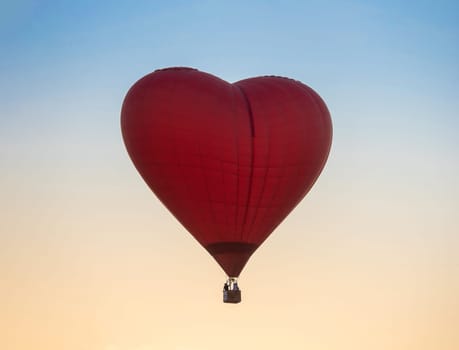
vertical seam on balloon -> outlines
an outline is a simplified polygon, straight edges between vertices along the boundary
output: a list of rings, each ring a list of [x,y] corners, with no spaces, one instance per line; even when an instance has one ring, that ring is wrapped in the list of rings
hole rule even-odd
[[[303,86],[303,87],[308,93],[310,97],[312,93],[311,98],[316,106],[318,106],[319,111],[320,111],[319,115],[320,115],[323,122],[326,122],[323,120],[325,115],[329,116],[328,117],[326,123],[331,125],[330,126],[330,140],[328,149],[326,153],[327,154],[324,160],[323,165],[321,169],[322,170],[325,165],[331,150],[332,142],[331,142],[333,135],[333,126],[331,120],[330,112],[327,107],[325,103],[319,94],[317,93],[311,88],[303,84],[299,83],[298,84]]]
[[[285,177],[285,158],[281,156],[281,162],[279,166],[276,168],[281,169],[282,173],[278,176],[276,176],[276,181],[273,191],[271,201],[274,206],[276,195],[278,194],[281,187],[282,182]],[[266,239],[283,220],[284,216],[282,211],[281,217],[283,218],[279,221],[275,223],[274,228],[266,232],[266,236],[264,238],[263,236],[263,241]],[[281,103],[283,107],[284,112],[285,110],[285,103],[283,100]],[[278,203],[277,207],[282,208],[282,206]]]
[[[255,207],[255,211],[251,221],[247,236],[246,238],[249,243],[252,230],[258,216],[260,207],[263,201],[264,194],[266,187],[266,183],[269,171],[270,166],[271,142],[270,143],[271,138],[271,134],[269,125],[269,120],[266,118],[262,118],[264,122],[265,129],[267,132],[266,142],[267,144],[267,149],[265,169],[263,177],[263,180],[261,184],[261,190],[258,199],[257,204]],[[262,115],[266,116],[266,114],[260,113]]]
[[[209,187],[208,181],[209,177],[207,173],[204,168],[203,160],[202,145],[199,139],[198,141],[199,155],[200,163],[200,167],[204,180],[208,201],[207,201],[213,222],[212,229],[215,229],[216,226],[218,226],[214,209],[212,205]],[[208,237],[206,236],[205,235],[205,239],[206,243],[208,241]],[[218,236],[222,233],[218,232]]]
[[[324,114],[323,110],[317,100],[319,99],[319,102],[322,102],[328,115],[330,120],[330,113],[327,107],[318,94],[312,89],[308,86],[300,82],[295,80],[295,84],[303,90],[312,102],[321,119],[322,119]],[[331,145],[331,139],[332,135],[330,133],[330,139],[329,146],[324,158],[321,163],[316,177],[313,182],[309,185],[297,200],[295,204],[292,208],[295,208],[303,199],[308,193],[317,181],[321,172],[324,168],[330,153]]]
[[[204,156],[202,151],[203,149],[201,139],[197,140],[199,152],[199,167],[201,171],[203,177],[207,195],[207,202],[209,206],[209,210],[212,221],[212,230],[214,230],[217,225],[217,217],[215,213],[215,209],[212,204],[211,197],[211,193],[209,187],[209,183],[208,179],[209,179],[208,169],[204,167],[203,160]],[[203,235],[202,241],[208,243],[209,241],[208,230],[201,232]],[[197,72],[193,70],[185,71],[188,75]],[[201,101],[196,101],[197,105]],[[218,235],[221,235],[221,232],[218,232]],[[184,174],[187,172],[181,172]]]
[[[184,172],[183,166],[180,158],[178,149],[177,140],[175,136],[177,133],[175,129],[174,132],[174,139],[173,148],[178,167],[181,171],[179,172],[183,174]],[[170,92],[170,96],[171,100],[174,100],[177,88],[177,84],[174,84]],[[182,181],[187,189],[187,195],[189,199],[189,195],[188,186],[186,186],[186,179],[184,178],[183,177]],[[180,204],[183,205],[183,203]]]
[[[249,100],[248,97],[242,88],[242,87],[236,85],[239,89],[241,92],[244,99],[245,100],[249,115],[250,125],[251,135],[253,139],[255,136],[255,131],[253,113],[252,108]]]
[[[293,83],[298,87],[307,95],[309,100],[314,107],[315,110],[317,115],[321,115],[321,111],[317,107],[317,106],[313,97],[308,89],[308,87],[303,84],[302,83],[295,80],[293,80]],[[299,195],[293,203],[293,204],[290,210],[292,210],[300,203],[310,190],[314,184],[315,180],[314,181],[311,185],[306,187],[304,191]],[[307,132],[307,127],[306,130]]]
[[[190,192],[187,179],[189,178],[185,175],[186,173],[184,165],[183,165],[179,155],[177,142],[174,143],[174,148],[177,160],[178,165],[181,170],[180,172],[182,176],[182,182],[185,184],[187,197],[191,202],[192,197],[190,194]],[[175,84],[172,91],[171,92],[171,96],[175,95],[179,84]],[[203,172],[202,165],[202,156],[201,152],[200,143],[198,142],[200,153],[200,161],[201,165],[200,167]],[[206,188],[209,198],[209,193],[207,181],[205,181]],[[211,212],[213,214],[212,208],[210,202],[211,201],[208,201]],[[204,236],[204,237],[203,241],[207,241],[207,236]],[[185,75],[189,75],[190,71],[187,71]],[[181,84],[183,85],[183,80]]]
[[[236,109],[234,85],[232,85],[231,93],[232,91],[233,123],[234,136],[236,139],[236,168],[237,166],[236,174],[236,195],[235,212],[234,233],[235,235],[238,230],[239,205],[240,176],[239,151],[239,135],[237,127],[238,127],[237,122],[237,115],[235,109]]]
[[[240,85],[234,85],[238,87],[245,101],[245,102],[249,116],[250,123],[251,137],[251,157],[250,172],[249,181],[248,192],[244,215],[240,233],[240,241],[243,241],[243,237],[244,231],[246,225],[249,207],[250,202],[252,194],[252,188],[254,168],[255,150],[254,143],[255,131],[252,108],[248,97]]]
[[[320,100],[320,96],[313,90],[308,86],[298,81],[294,81],[296,85],[302,89],[308,96],[315,108],[322,120],[324,114],[322,109],[320,105],[316,102],[317,96]],[[295,206],[302,200],[318,180],[319,176],[326,164],[331,148],[331,141],[330,141],[328,149],[324,158],[321,163],[321,165],[318,170],[318,173],[315,180],[312,183],[306,190],[302,196],[298,200]],[[328,109],[326,108],[327,114],[330,115]],[[332,135],[330,135],[330,140],[331,140]],[[324,106],[326,106],[322,100]]]
[[[202,175],[204,179],[205,187],[208,199],[207,201],[212,220],[212,229],[214,230],[217,225],[216,224],[217,220],[216,219],[215,211],[212,205],[209,187],[208,179],[209,177],[207,172],[204,168],[203,160],[203,156],[201,140],[196,140],[198,146],[199,152],[199,167],[201,171]],[[203,230],[205,231],[200,233],[204,234],[202,239],[197,242],[201,241],[208,242],[209,237],[207,235],[207,230]],[[182,171],[183,178],[185,179],[186,171]],[[187,75],[195,71],[186,71]],[[187,187],[187,191],[189,195],[189,193],[188,186]],[[199,105],[199,101],[195,101],[198,103]],[[191,199],[191,196],[188,197]]]

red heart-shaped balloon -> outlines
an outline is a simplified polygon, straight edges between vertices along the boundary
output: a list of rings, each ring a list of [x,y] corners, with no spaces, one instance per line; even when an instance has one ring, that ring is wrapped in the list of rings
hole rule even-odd
[[[267,76],[247,79],[231,84],[212,75],[188,68],[169,68],[155,71],[136,82],[129,91],[123,103],[121,118],[123,138],[132,161],[148,185],[163,203],[183,225],[217,261],[229,276],[237,277],[252,254],[307,193],[319,175],[326,161],[331,144],[332,130],[330,115],[324,102],[312,89],[297,81],[281,77]]]

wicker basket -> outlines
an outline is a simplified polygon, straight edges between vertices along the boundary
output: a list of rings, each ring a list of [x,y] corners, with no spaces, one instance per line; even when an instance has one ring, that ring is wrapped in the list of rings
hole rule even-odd
[[[226,303],[240,303],[241,301],[241,290],[237,289],[239,290],[224,290],[223,293],[223,302]]]

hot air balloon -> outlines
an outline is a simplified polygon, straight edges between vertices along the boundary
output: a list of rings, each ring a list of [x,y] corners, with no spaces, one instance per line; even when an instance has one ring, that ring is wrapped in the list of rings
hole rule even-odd
[[[215,76],[191,68],[173,67],[154,71],[137,81],[129,90],[122,105],[121,124],[123,139],[130,157],[148,186],[176,218],[215,259],[229,277],[223,288],[224,302],[237,303],[242,299],[237,279],[250,257],[309,191],[323,169],[331,147],[332,131],[331,119],[326,105],[315,91],[298,81],[276,76],[263,76],[229,83]]]

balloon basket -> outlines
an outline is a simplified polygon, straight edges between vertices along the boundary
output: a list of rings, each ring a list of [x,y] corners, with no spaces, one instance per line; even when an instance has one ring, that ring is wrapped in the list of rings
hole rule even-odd
[[[241,301],[241,291],[239,290],[235,290],[229,291],[229,290],[223,292],[223,302],[226,303],[240,303]]]
[[[226,303],[230,303],[234,304],[242,302],[241,301],[241,291],[238,286],[237,282],[237,278],[229,278],[225,284],[223,290],[223,302]]]

